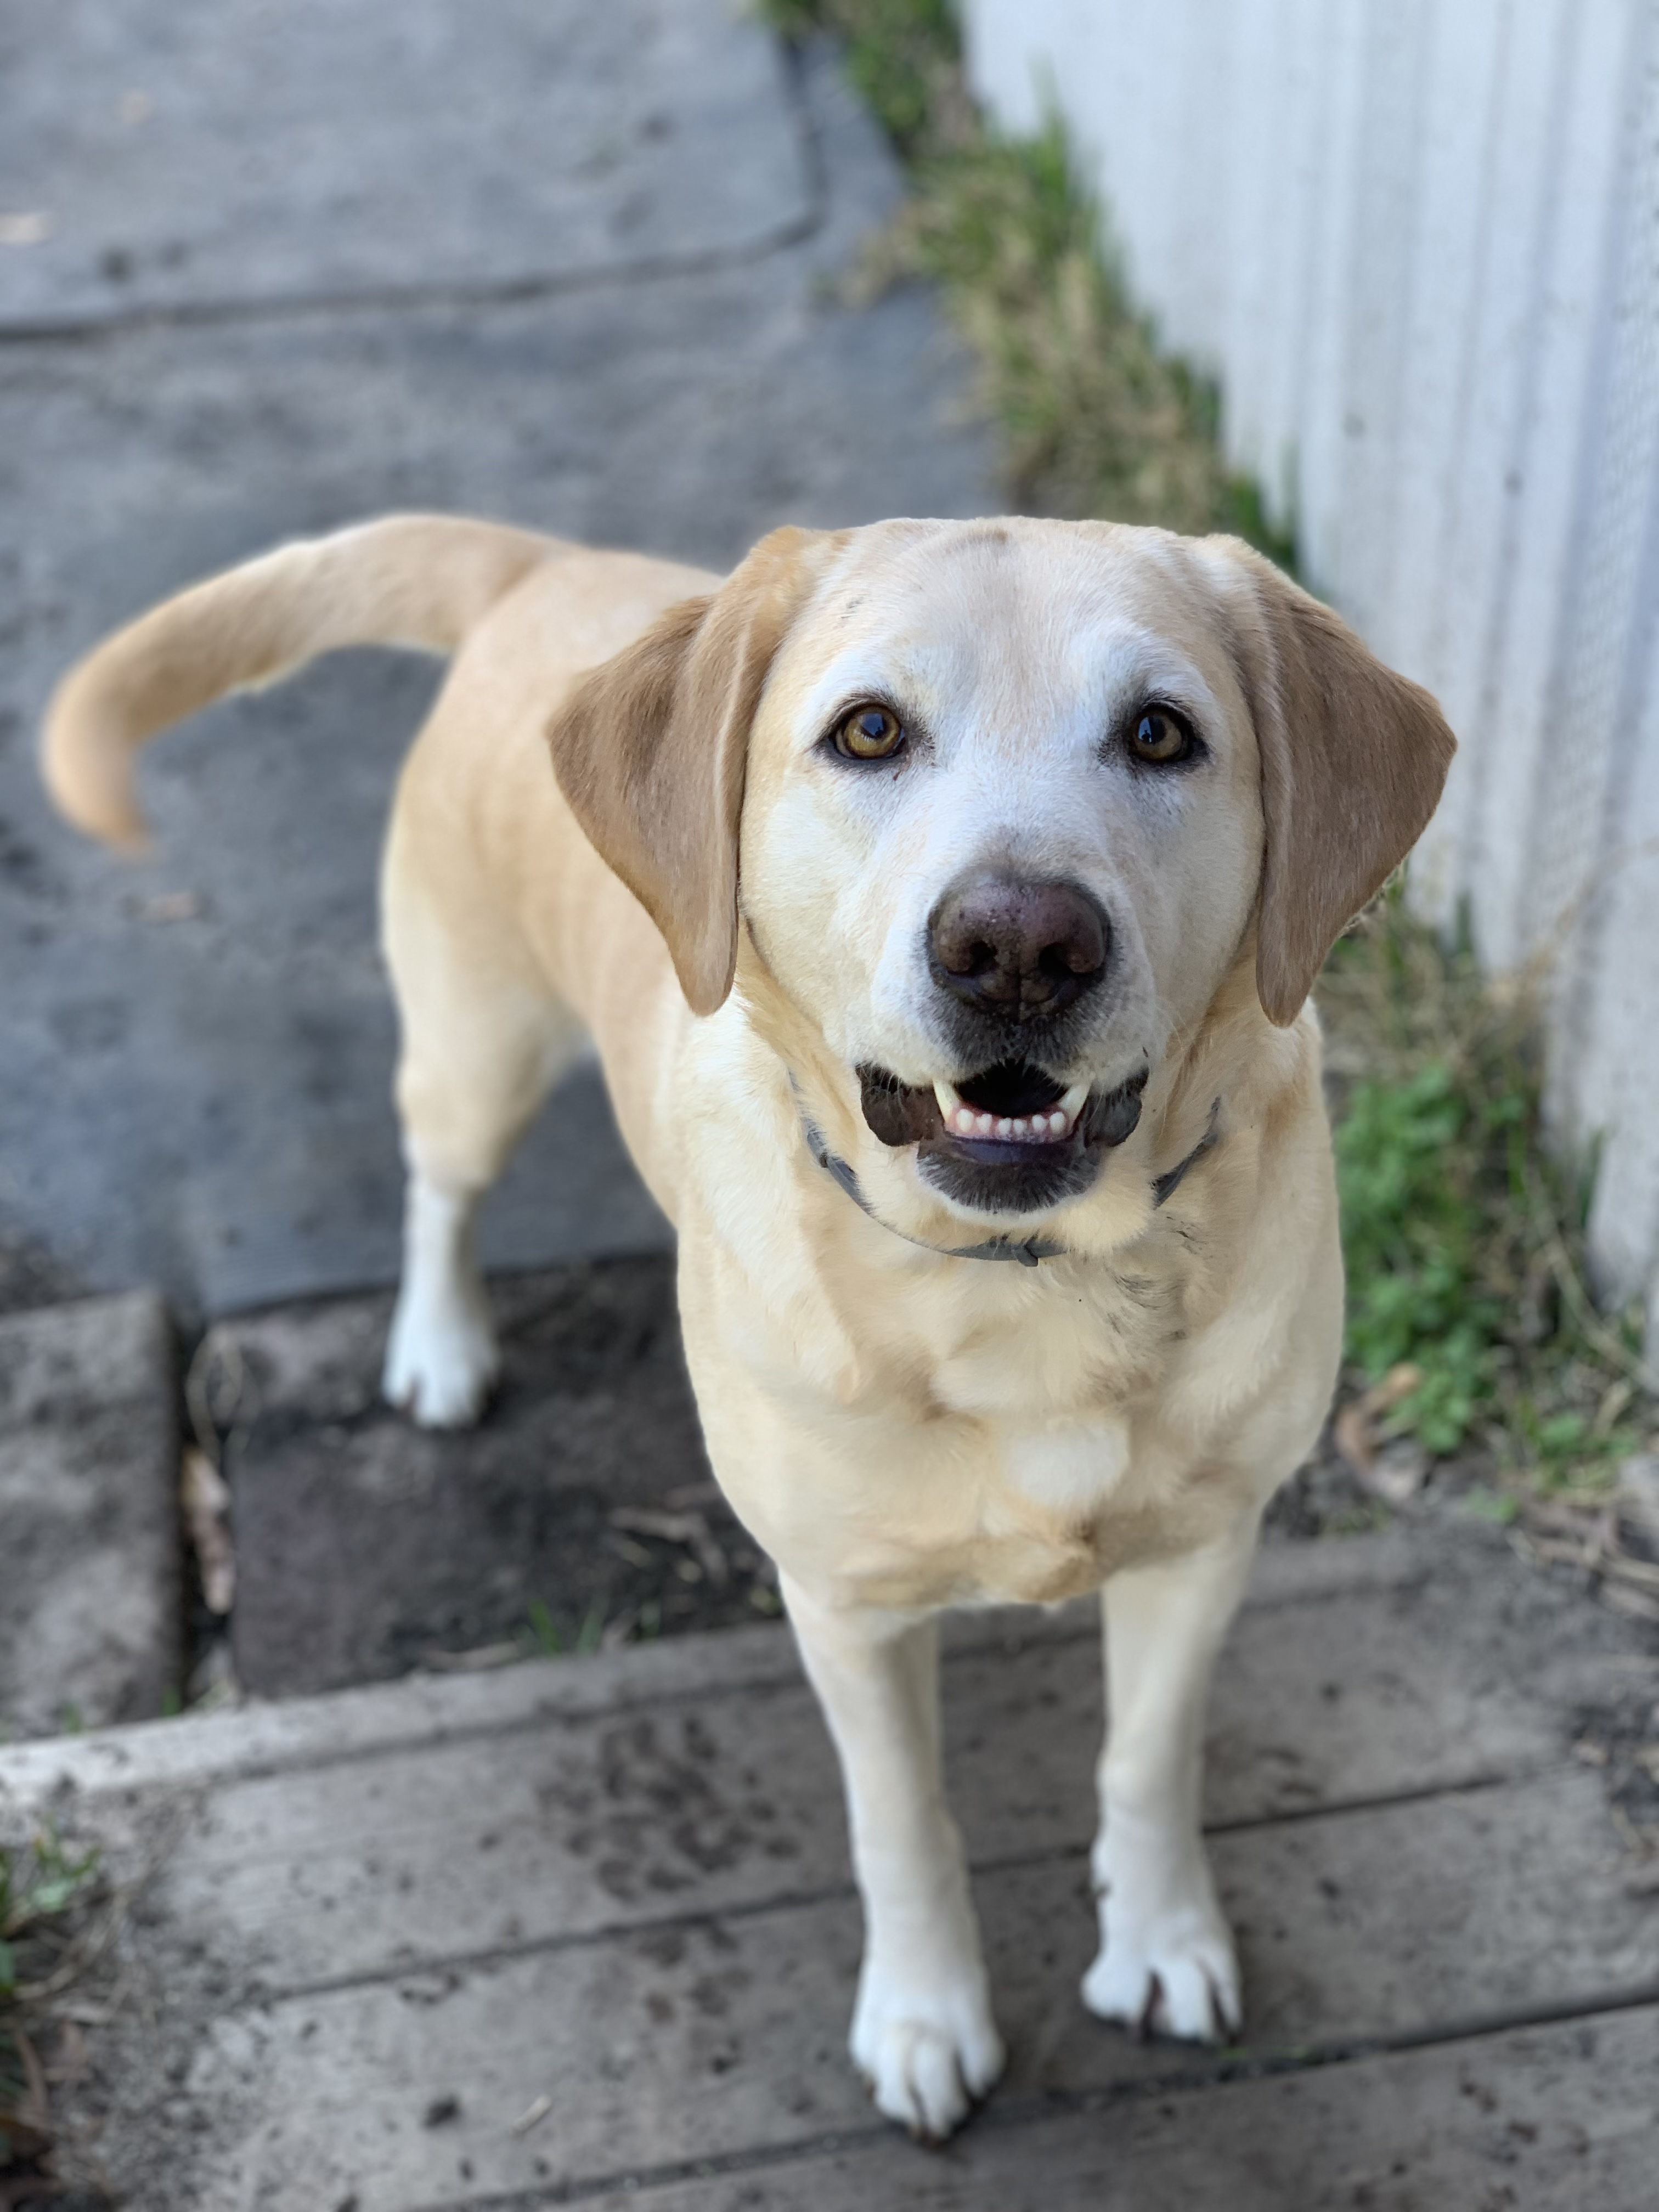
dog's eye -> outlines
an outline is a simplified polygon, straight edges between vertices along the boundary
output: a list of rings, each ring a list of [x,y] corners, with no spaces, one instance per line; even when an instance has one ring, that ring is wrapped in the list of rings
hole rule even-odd
[[[854,708],[836,727],[834,738],[837,750],[845,757],[860,761],[877,761],[889,758],[901,750],[905,732],[896,716],[884,706],[869,703]]]
[[[1193,734],[1188,726],[1170,708],[1154,706],[1145,708],[1137,718],[1129,734],[1130,750],[1138,759],[1152,764],[1167,765],[1185,759],[1193,749]]]

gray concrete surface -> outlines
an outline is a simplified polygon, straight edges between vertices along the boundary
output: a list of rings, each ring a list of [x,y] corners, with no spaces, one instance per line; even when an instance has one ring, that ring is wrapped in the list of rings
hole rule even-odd
[[[179,1692],[181,1627],[175,1355],[171,1322],[159,1297],[143,1291],[0,1317],[0,1738],[150,1718],[161,1713],[167,1693]]]
[[[392,774],[435,680],[429,664],[361,653],[324,665],[287,690],[217,709],[157,747],[143,773],[158,854],[137,869],[79,843],[49,815],[33,775],[34,727],[56,675],[105,629],[184,582],[280,539],[395,507],[465,509],[724,566],[778,520],[838,525],[897,512],[970,513],[995,504],[988,439],[963,422],[964,364],[925,295],[908,291],[854,312],[829,289],[899,190],[893,161],[824,55],[800,70],[730,0],[513,0],[482,10],[450,0],[354,8],[254,0],[25,0],[0,16],[0,1242],[30,1242],[94,1289],[160,1282],[187,1317],[392,1278],[399,1170],[388,1095],[394,1024],[373,939],[375,854]],[[666,1231],[622,1158],[589,1072],[552,1103],[488,1213],[484,1252],[497,1267],[662,1248]]]
[[[1249,2020],[1241,2049],[1218,2052],[1133,2039],[1088,2018],[1076,1992],[1094,1933],[1085,1860],[1101,1692],[1093,1611],[960,1619],[945,1640],[946,1743],[1011,2066],[988,2111],[943,2156],[920,2151],[872,2114],[843,2051],[859,1945],[834,1760],[786,1633],[761,1628],[466,1678],[429,1679],[0,1753],[0,1832],[53,1803],[70,1835],[101,1843],[113,1882],[137,1881],[130,1912],[61,2027],[36,2023],[63,2172],[100,2170],[131,2212],[256,2203],[269,2212],[538,2212],[569,2200],[719,2212],[910,2204],[1035,2212],[1237,2207],[1243,2212],[1425,2212],[1427,2207],[1647,2212],[1659,2149],[1659,1899],[1627,1840],[1659,1806],[1644,1776],[1659,1671],[1649,1634],[1516,1561],[1498,1530],[1428,1527],[1376,1538],[1267,1547],[1216,1684],[1206,1806],[1218,1884],[1243,1948]]]

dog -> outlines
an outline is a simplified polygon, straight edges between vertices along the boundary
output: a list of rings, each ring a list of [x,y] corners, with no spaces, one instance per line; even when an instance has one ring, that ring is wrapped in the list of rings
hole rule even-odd
[[[1109,1713],[1092,1858],[1101,1944],[1081,1993],[1099,2016],[1189,2039],[1240,2030],[1240,1973],[1200,1837],[1201,1739],[1208,1674],[1244,1584],[1264,1504],[1316,1442],[1340,1363],[1343,1274],[1312,984],[1333,941],[1401,861],[1433,811],[1455,744],[1431,696],[1382,665],[1340,619],[1241,542],[1083,521],[904,521],[767,536],[729,577],[461,520],[405,515],[286,547],[184,592],[101,645],[64,679],[47,715],[44,773],[66,816],[116,845],[142,842],[132,756],[150,735],[231,690],[265,684],[332,647],[396,642],[453,656],[445,686],[402,771],[384,858],[382,932],[402,1023],[397,1091],[408,1170],[404,1270],[386,1357],[386,1395],[427,1425],[476,1419],[497,1360],[471,1234],[475,1209],[551,1084],[593,1040],[629,1150],[676,1230],[684,1345],[713,1468],[737,1512],[767,1551],[841,1760],[866,1934],[849,2045],[881,2111],[927,2140],[948,2136],[1004,2067],[961,1846],[941,1786],[935,1630],[944,1608],[1103,1594]]]

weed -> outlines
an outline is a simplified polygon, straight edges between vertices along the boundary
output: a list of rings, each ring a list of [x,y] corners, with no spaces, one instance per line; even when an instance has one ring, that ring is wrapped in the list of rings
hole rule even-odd
[[[586,1656],[599,1649],[605,1625],[605,1612],[603,1600],[595,1597],[572,1641],[566,1638],[550,1607],[543,1600],[535,1597],[526,1607],[529,1630],[536,1651],[543,1656]]]
[[[65,1849],[55,1830],[48,1826],[38,1834],[30,1846],[0,1846],[0,2003],[16,1997],[19,1989],[17,1942],[64,1913],[94,1879],[100,1854],[94,1850],[78,1860]]]
[[[1493,988],[1483,977],[1465,939],[1449,947],[1409,915],[1396,883],[1335,948],[1320,985],[1336,1120],[1335,1146],[1348,1283],[1346,1357],[1368,1382],[1408,1362],[1424,1379],[1392,1408],[1387,1425],[1440,1455],[1477,1443],[1501,1469],[1551,1489],[1593,1493],[1609,1486],[1617,1462],[1652,1435],[1657,1410],[1639,1357],[1639,1314],[1600,1317],[1585,1287],[1583,1237],[1589,1179],[1554,1158],[1543,1139],[1538,1022],[1526,988]]]

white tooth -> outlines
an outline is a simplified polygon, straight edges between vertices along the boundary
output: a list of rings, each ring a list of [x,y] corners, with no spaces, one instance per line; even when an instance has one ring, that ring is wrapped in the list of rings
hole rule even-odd
[[[975,1132],[976,1118],[973,1109],[964,1105],[958,1108],[955,1119],[955,1124],[958,1133],[971,1136]]]
[[[1055,1110],[1049,1115],[1049,1127],[1054,1134],[1058,1137],[1065,1134],[1070,1125],[1068,1117],[1063,1111]]]
[[[1031,1133],[1032,1126],[1025,1117],[1014,1117],[1012,1123],[1012,1133],[1015,1138],[1023,1139]]]
[[[1074,1085],[1066,1091],[1058,1103],[1058,1109],[1066,1117],[1068,1122],[1075,1120],[1086,1103],[1091,1085],[1085,1081]]]
[[[1009,1118],[1002,1117],[997,1124],[997,1133],[1005,1139],[1012,1134],[1012,1124]]]
[[[988,1113],[981,1113],[976,1118],[976,1133],[981,1137],[987,1137],[991,1134],[993,1127],[993,1117]]]
[[[942,1079],[937,1079],[933,1086],[941,1115],[947,1126],[951,1122],[952,1117],[961,1105],[959,1094],[952,1085]]]

